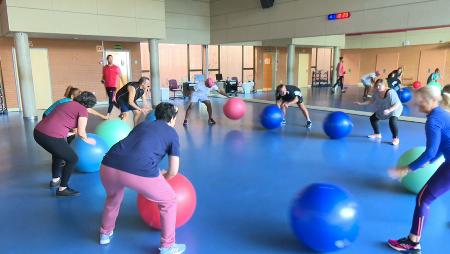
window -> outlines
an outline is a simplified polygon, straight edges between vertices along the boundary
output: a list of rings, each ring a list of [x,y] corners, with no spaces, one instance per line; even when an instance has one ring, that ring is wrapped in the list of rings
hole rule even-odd
[[[160,81],[161,85],[167,87],[168,85],[168,80],[175,79],[179,83],[187,81],[187,71],[188,67],[187,58],[187,48],[185,44],[159,44],[159,51]]]
[[[220,70],[222,74],[224,79],[230,79],[233,77],[237,77],[239,81],[242,81],[242,46],[220,46]]]

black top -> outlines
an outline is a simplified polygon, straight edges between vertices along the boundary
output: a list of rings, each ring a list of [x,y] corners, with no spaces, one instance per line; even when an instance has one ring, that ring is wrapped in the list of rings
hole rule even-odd
[[[283,96],[277,93],[276,96],[276,100],[280,100],[280,99],[285,102],[289,102],[294,100],[297,97],[302,97],[302,95],[301,91],[298,87],[290,85],[286,85],[286,87],[287,93]]]
[[[116,99],[119,100],[124,100],[128,102],[129,100],[129,94],[128,87],[131,86],[136,90],[134,101],[136,101],[143,96],[144,92],[145,92],[144,89],[140,88],[140,86],[138,82],[130,82],[126,84],[126,85],[119,89],[119,90],[116,95]]]

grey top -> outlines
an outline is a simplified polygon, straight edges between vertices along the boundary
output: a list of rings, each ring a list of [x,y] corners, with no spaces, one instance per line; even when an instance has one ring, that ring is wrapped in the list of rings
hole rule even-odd
[[[403,106],[395,90],[391,89],[390,89],[386,91],[388,92],[384,92],[380,94],[379,92],[375,92],[373,96],[374,103],[375,107],[375,113],[378,119],[382,120],[390,118],[392,116],[400,117],[402,113],[403,109]],[[401,105],[395,110],[388,115],[384,115],[384,110],[389,108],[393,106],[397,103]]]

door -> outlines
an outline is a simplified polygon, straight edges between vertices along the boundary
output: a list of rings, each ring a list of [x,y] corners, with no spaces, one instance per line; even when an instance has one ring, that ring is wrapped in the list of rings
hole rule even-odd
[[[272,67],[273,61],[273,54],[269,52],[270,53],[264,53],[263,56],[263,90],[272,90],[273,76],[273,65]]]
[[[376,61],[376,70],[378,70],[381,74],[380,78],[387,78],[388,74],[394,70],[398,68],[399,57],[399,53],[380,53],[382,54],[377,54]]]
[[[309,74],[309,69],[310,55],[307,53],[300,53],[299,55],[298,74],[298,86],[301,87],[306,87],[308,86]]]
[[[131,81],[132,77],[131,76],[131,70],[130,53],[129,51],[119,50],[106,50],[105,55],[105,57],[109,55],[113,55],[113,63],[119,67],[121,71],[122,75],[122,78],[126,83]],[[119,88],[123,86],[122,82],[119,78],[118,85]],[[106,64],[106,60],[105,58],[105,62]]]
[[[442,78],[439,81],[440,84],[445,84],[445,77],[444,72],[446,64],[446,60],[447,50],[428,50],[426,51],[421,51],[420,58],[419,68],[418,79],[422,84],[426,84],[427,80],[429,76],[436,68],[440,68]]]
[[[48,49],[44,48],[31,48],[30,51],[32,71],[35,97],[36,101],[36,109],[47,109],[52,103],[52,89],[50,75],[48,53]]]
[[[344,77],[344,84],[349,85],[355,85],[359,83],[360,79],[360,54],[353,53],[350,54],[345,54],[343,55],[344,59],[344,68],[346,73]]]

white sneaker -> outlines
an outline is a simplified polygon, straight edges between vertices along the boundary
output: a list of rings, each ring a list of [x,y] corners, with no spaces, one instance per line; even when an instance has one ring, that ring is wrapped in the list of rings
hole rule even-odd
[[[372,139],[381,139],[382,137],[382,135],[380,134],[372,134],[367,136],[369,137],[367,138]]]
[[[109,244],[113,235],[113,232],[109,233],[111,234],[100,234],[100,239],[99,243],[102,245],[104,245]]]
[[[184,244],[174,244],[170,247],[166,248],[160,248],[160,254],[179,254],[184,253],[186,249],[186,245]]]
[[[394,138],[392,142],[393,147],[394,146],[398,146],[400,143],[400,139],[398,138]]]

